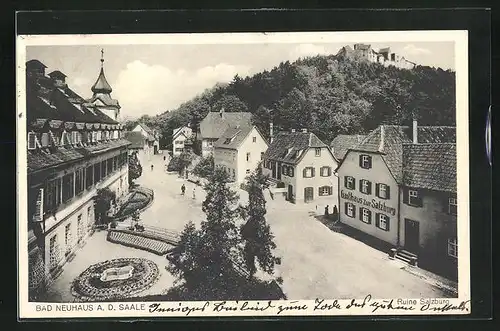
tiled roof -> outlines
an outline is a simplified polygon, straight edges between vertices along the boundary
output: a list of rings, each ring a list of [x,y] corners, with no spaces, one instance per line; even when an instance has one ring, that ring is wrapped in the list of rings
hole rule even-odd
[[[200,131],[202,138],[220,138],[223,133],[230,127],[234,127],[238,125],[242,126],[247,124],[251,124],[252,113],[246,112],[223,112],[222,114],[219,112],[209,112],[205,118],[201,121],[200,126]]]
[[[130,142],[124,139],[116,139],[118,140],[113,140],[101,142],[94,145],[89,145],[85,147],[78,147],[68,146],[68,148],[62,147],[58,147],[52,152],[49,148],[45,148],[34,150],[35,151],[28,150],[27,161],[28,159],[28,173],[50,167],[59,165],[67,162],[76,161],[83,158],[88,155],[103,152],[109,149],[113,149],[126,146],[130,144]]]
[[[381,125],[374,130],[355,148],[356,150],[377,153],[381,153],[382,157],[386,163],[390,171],[398,183],[402,183],[402,170],[403,144],[412,143],[411,137],[411,129],[407,126]],[[449,127],[442,127],[437,126],[433,127],[418,127],[418,143],[446,143],[455,142],[455,128]]]
[[[125,139],[126,139],[131,142],[131,143],[132,144],[128,147],[132,149],[143,148],[145,143],[145,139],[141,132],[135,131],[131,131],[127,132],[124,132]]]
[[[250,123],[246,123],[240,126],[231,127],[226,130],[219,139],[215,143],[214,147],[216,148],[237,149],[245,139],[254,127]]]
[[[451,192],[456,192],[457,188],[457,170],[456,145],[451,143],[443,144],[403,144],[403,181],[404,185],[411,187]]]
[[[339,135],[333,139],[330,145],[334,154],[337,159],[343,159],[348,150],[354,148],[361,143],[366,136],[364,135]]]
[[[67,85],[61,86],[56,86],[54,80],[48,77],[39,75],[26,75],[26,90],[27,112],[28,123],[34,122],[38,119],[45,119],[67,121],[86,123],[100,123],[116,124],[118,123],[100,111],[93,108],[92,106],[84,104],[84,99],[72,90]],[[37,64],[35,59],[29,62]]]
[[[299,161],[307,149],[318,147],[329,147],[321,141],[314,133],[306,132],[280,132],[275,135],[272,142],[264,155],[264,158],[295,164]]]

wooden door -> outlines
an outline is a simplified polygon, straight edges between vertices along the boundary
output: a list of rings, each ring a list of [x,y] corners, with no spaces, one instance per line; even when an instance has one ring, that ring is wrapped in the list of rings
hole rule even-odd
[[[418,254],[420,246],[419,241],[419,223],[416,221],[409,219],[405,219],[405,248],[406,250],[415,254]]]
[[[287,194],[288,201],[293,201],[293,187],[292,185],[288,185],[288,196]]]
[[[314,191],[313,187],[308,187],[304,188],[304,200],[306,203],[311,201],[314,200]]]

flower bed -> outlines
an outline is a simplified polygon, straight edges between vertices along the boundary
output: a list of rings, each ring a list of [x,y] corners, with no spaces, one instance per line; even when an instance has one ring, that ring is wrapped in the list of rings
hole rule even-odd
[[[153,196],[142,191],[136,191],[123,205],[114,217],[114,219],[120,221],[126,218],[131,215],[134,211],[138,210],[142,210],[146,208],[150,204],[153,199]]]
[[[88,268],[73,281],[71,289],[73,295],[82,301],[102,301],[122,299],[141,292],[151,287],[159,279],[159,270],[157,265],[153,262],[149,260],[140,258],[121,258],[119,259],[109,260],[93,265]],[[132,273],[130,277],[125,279],[118,279],[105,281],[101,280],[103,273],[107,270],[114,268],[123,268],[128,266],[132,267]]]

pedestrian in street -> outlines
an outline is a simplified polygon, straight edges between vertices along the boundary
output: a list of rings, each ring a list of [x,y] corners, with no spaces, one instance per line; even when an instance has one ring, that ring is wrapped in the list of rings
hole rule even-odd
[[[154,166],[155,165],[151,164],[151,171],[153,171]]]
[[[196,197],[196,187],[193,187],[192,196],[193,201]]]
[[[185,186],[186,185],[182,184],[181,189],[181,195],[185,195]]]
[[[163,160],[166,161],[166,156],[163,156]]]
[[[325,208],[325,210],[324,214],[327,218],[329,215],[329,205],[326,205]]]

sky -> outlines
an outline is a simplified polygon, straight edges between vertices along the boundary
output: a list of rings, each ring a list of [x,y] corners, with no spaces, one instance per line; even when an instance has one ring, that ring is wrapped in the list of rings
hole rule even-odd
[[[92,96],[91,87],[97,79],[100,68],[101,49],[104,50],[104,69],[106,77],[113,90],[111,95],[120,102],[122,119],[131,119],[146,115],[153,116],[175,108],[219,82],[229,82],[237,74],[244,77],[266,70],[270,70],[284,60],[294,61],[300,57],[336,54],[345,43],[316,43],[303,43],[220,44],[130,45],[75,45],[27,46],[26,51],[26,60],[37,59],[47,66],[46,73],[59,70],[65,74],[69,87],[86,99]],[[455,70],[454,42],[394,42],[380,43],[371,43],[373,49],[388,47],[394,52],[417,64]],[[351,47],[356,42],[364,42],[361,40],[350,43]]]

